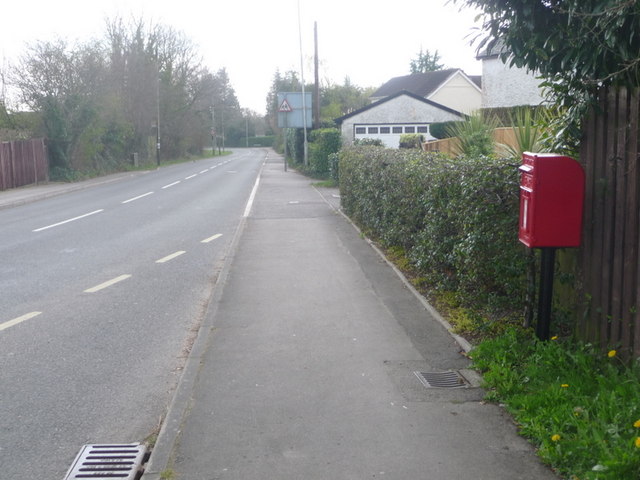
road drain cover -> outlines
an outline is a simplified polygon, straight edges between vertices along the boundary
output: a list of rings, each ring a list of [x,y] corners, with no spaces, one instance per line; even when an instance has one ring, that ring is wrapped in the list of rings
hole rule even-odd
[[[142,465],[146,454],[146,447],[138,443],[132,444],[98,444],[86,445],[81,449],[68,473],[64,480],[83,479],[118,479],[135,480],[141,472]]]
[[[460,388],[467,387],[468,383],[460,373],[456,371],[445,371],[443,372],[414,372],[423,385],[428,388]]]

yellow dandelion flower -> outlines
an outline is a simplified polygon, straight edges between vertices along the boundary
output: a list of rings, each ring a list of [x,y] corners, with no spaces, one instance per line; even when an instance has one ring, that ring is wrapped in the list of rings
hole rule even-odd
[[[640,437],[636,437],[635,440],[634,445],[635,443],[636,448],[640,448]]]
[[[552,340],[554,341],[558,339],[558,338],[557,334],[556,336],[552,336],[551,339]]]
[[[558,442],[561,438],[559,434],[555,434],[551,436],[551,440],[554,442]]]
[[[640,428],[640,419],[638,420],[636,420],[633,425],[636,428]]]
[[[615,357],[617,353],[617,351],[615,350],[610,350],[608,353],[608,357],[611,358]]]
[[[569,386],[569,384],[561,384],[561,388],[568,388]]]

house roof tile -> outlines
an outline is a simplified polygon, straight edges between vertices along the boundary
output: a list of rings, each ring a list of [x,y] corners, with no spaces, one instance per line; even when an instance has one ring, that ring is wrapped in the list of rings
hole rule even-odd
[[[418,73],[402,76],[392,78],[383,85],[370,96],[374,98],[386,97],[397,93],[404,90],[425,98],[434,91],[446,80],[454,73],[460,69],[455,68],[423,73]]]
[[[478,60],[498,57],[500,54],[508,52],[508,48],[507,47],[502,39],[494,39],[487,42],[483,50],[478,53],[476,57]]]

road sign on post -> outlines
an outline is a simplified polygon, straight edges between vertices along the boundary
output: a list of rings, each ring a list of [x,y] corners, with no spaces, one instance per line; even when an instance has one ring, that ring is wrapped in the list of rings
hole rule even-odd
[[[278,112],[283,113],[290,113],[294,111],[287,101],[287,99],[285,98],[280,105],[278,109]]]
[[[304,102],[302,93],[298,92],[278,92],[278,128],[305,128],[305,116],[306,118],[306,125],[312,125],[312,92],[305,93]]]

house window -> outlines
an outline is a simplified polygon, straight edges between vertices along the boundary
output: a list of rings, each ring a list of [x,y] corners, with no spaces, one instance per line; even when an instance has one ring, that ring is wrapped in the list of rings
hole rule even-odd
[[[403,128],[400,126],[395,126],[392,128],[392,132],[395,134],[401,134],[403,132]]]
[[[404,130],[405,133],[415,133],[415,127],[411,126],[406,126]]]
[[[389,134],[390,132],[390,127],[380,127],[380,134]]]
[[[366,134],[366,128],[364,127],[356,127],[355,131],[357,135],[358,134]]]
[[[368,134],[378,134],[378,127],[368,127]]]
[[[418,126],[417,129],[417,133],[428,133],[428,126]]]

